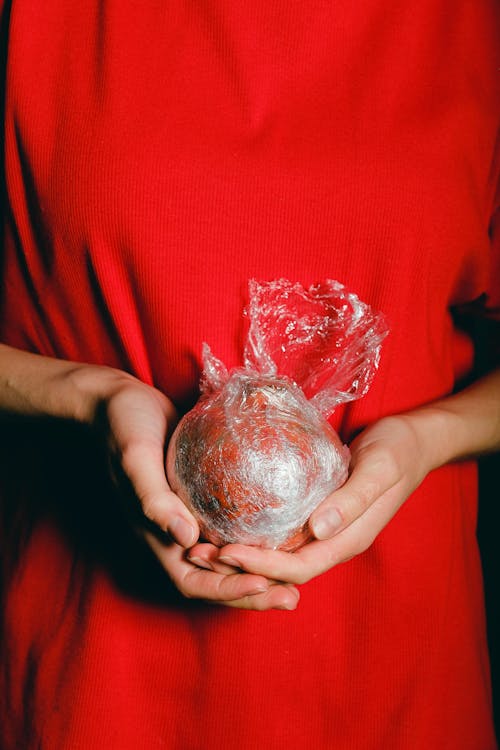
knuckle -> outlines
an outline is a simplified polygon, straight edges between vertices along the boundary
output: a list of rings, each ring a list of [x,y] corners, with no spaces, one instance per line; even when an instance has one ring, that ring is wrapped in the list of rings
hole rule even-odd
[[[370,548],[376,536],[372,535],[368,536],[360,537],[356,541],[352,549],[353,556],[359,555],[365,552]]]
[[[338,548],[335,544],[330,551],[327,561],[328,569],[333,567],[340,563],[345,561],[346,557]]]
[[[384,479],[385,482],[391,481],[398,477],[401,471],[398,459],[394,452],[395,451],[380,448],[372,457],[370,463],[370,471]]]
[[[160,499],[154,496],[148,496],[139,498],[144,516],[150,520],[155,521],[159,514],[158,512],[161,505]]]
[[[314,575],[304,570],[305,571],[300,571],[294,576],[294,580],[293,583],[300,585],[307,583],[314,577]]]
[[[222,599],[224,599],[225,590],[225,577],[218,579],[215,584],[213,593],[214,593],[215,598]]]
[[[365,481],[364,484],[357,489],[355,497],[355,505],[359,515],[368,509],[380,494],[380,483],[374,479]]]
[[[184,598],[188,599],[192,599],[196,598],[193,591],[185,577],[180,578],[172,578],[173,583],[179,592]]]
[[[134,438],[125,442],[120,451],[120,458],[122,466],[127,473],[134,473],[148,455],[148,446],[141,440]]]
[[[392,479],[398,476],[401,472],[401,468],[397,457],[393,451],[388,450],[384,450],[379,457],[380,467],[379,471],[387,477]]]
[[[137,464],[140,459],[138,453],[137,447],[135,443],[126,443],[119,451],[119,458],[123,471],[129,476],[134,474]]]

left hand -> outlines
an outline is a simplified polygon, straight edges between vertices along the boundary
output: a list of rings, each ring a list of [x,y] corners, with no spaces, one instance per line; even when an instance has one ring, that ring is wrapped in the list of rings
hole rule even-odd
[[[413,422],[411,414],[383,418],[362,432],[350,446],[351,452],[350,477],[344,485],[325,499],[312,514],[309,523],[315,539],[293,553],[235,544],[231,544],[219,549],[210,544],[199,543],[189,551],[189,558],[215,570],[221,565],[232,566],[246,572],[264,576],[269,579],[295,584],[302,584],[366,550],[408,497],[413,492],[434,465],[426,442]]]

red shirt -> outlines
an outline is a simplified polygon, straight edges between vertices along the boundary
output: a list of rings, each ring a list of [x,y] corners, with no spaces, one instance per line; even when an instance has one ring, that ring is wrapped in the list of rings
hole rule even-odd
[[[337,279],[387,316],[391,332],[384,345],[380,369],[367,397],[336,412],[333,422],[346,442],[365,424],[448,394],[471,366],[472,344],[454,326],[451,309],[489,294],[485,304],[496,305],[491,225],[499,169],[495,149],[499,119],[497,9],[493,0],[350,2],[159,2],[16,0],[4,3],[6,53],[5,166],[7,192],[0,339],[29,351],[120,367],[163,390],[183,411],[196,400],[202,340],[229,366],[241,364],[247,280],[286,277],[307,285],[325,278]],[[476,477],[473,463],[451,464],[431,473],[365,553],[303,586],[297,612],[244,612],[183,600],[113,512],[105,473],[90,446],[73,439],[54,457],[43,439],[21,457],[23,468],[3,491],[6,507],[16,506],[16,520],[2,543],[7,580],[3,621],[0,724],[5,748],[61,750],[168,748],[334,748],[338,750],[490,750],[494,749],[480,563],[475,536]]]

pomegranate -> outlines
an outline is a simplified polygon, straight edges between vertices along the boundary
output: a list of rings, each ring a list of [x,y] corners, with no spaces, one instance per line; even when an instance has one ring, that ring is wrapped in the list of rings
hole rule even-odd
[[[167,474],[172,489],[178,494],[198,520],[203,538],[219,546],[234,542],[288,550],[295,550],[310,538],[307,522],[310,515],[320,502],[346,480],[350,452],[326,420],[307,400],[299,387],[286,377],[269,376],[246,370],[237,370],[231,374],[221,389],[202,396],[194,408],[183,417],[172,436],[167,453]]]

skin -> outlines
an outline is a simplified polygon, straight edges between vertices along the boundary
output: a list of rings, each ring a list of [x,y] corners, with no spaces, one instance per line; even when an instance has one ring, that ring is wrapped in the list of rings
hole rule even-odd
[[[159,391],[122,371],[102,366],[79,364],[30,354],[0,344],[0,413],[23,416],[46,415],[91,425],[108,449],[110,464],[117,465],[132,486],[145,518],[169,536],[153,533],[150,523],[138,529],[182,595],[240,609],[295,609],[299,600],[298,586],[365,551],[427,474],[445,463],[500,450],[500,370],[494,371],[462,392],[404,414],[383,418],[363,431],[350,446],[352,457],[349,478],[345,485],[324,500],[309,521],[316,539],[293,553],[233,545],[219,549],[207,543],[197,543],[199,530],[194,518],[168,485],[164,467],[164,449],[178,419],[173,403]]]

